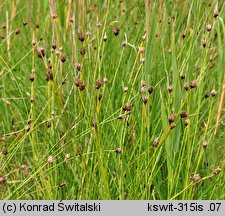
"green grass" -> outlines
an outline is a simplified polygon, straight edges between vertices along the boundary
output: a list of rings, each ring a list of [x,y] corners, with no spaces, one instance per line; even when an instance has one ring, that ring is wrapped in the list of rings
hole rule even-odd
[[[0,25],[6,25],[0,31],[0,134],[2,138],[0,142],[0,199],[164,199],[225,199],[224,173],[225,169],[225,121],[223,101],[224,97],[225,27],[224,21],[225,3],[221,1],[199,1],[189,0],[175,1],[161,0],[157,1],[139,0],[115,1],[66,0],[50,1],[6,0],[0,2]],[[38,57],[36,51],[39,46],[44,47],[46,54],[42,59]],[[176,120],[171,124],[176,126],[172,130],[168,119],[172,113],[176,114]],[[76,77],[87,86],[81,91],[76,85]],[[205,92],[216,90],[216,95],[205,98]],[[54,77],[48,74],[49,81],[46,81],[46,71],[50,66]],[[132,111],[124,111],[124,104],[132,104]],[[79,41],[77,36],[80,31],[85,37],[84,42]],[[214,10],[218,3],[219,16],[214,19]],[[113,31],[117,26],[120,30],[119,36],[115,36]],[[188,116],[184,118],[179,117],[182,110],[186,111]],[[197,79],[197,86],[190,89],[190,83]],[[96,82],[101,79],[101,87],[96,90]],[[147,90],[150,85],[155,89],[150,95]],[[63,64],[59,57],[66,54],[66,60]],[[51,49],[52,41],[56,42],[56,50]],[[183,88],[186,81],[189,87],[188,92]],[[81,55],[80,50],[85,47],[85,55]],[[76,62],[82,66],[80,72],[76,66]],[[28,79],[31,75],[35,77],[33,83]],[[208,23],[212,25],[212,29],[205,29]],[[220,174],[214,174],[217,168],[221,170]],[[172,86],[172,93],[168,92],[168,86]],[[16,35],[16,29],[20,29],[20,33]],[[180,78],[185,71],[185,79]],[[53,14],[57,14],[57,18],[53,19]],[[29,23],[23,26],[25,19]],[[98,100],[100,92],[103,98]],[[49,161],[52,155],[55,160]],[[207,143],[207,148],[202,146]]]

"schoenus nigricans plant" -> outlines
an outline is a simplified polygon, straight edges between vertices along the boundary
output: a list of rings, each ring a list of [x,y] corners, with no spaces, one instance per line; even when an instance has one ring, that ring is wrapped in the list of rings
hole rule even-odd
[[[23,24],[25,27],[28,23],[28,21],[26,20],[25,21],[24,19]]]
[[[8,151],[7,147],[4,146],[2,150],[2,154],[6,156],[8,153]]]
[[[215,97],[217,93],[215,89],[214,88],[211,92],[211,96],[214,97]]]
[[[49,67],[46,71],[46,79],[47,83],[49,80],[53,80],[53,73],[52,69],[49,69]]]
[[[103,39],[104,42],[108,41],[107,40],[107,36],[105,32]]]
[[[6,182],[6,178],[1,174],[0,175],[0,185],[4,184]]]
[[[117,154],[122,153],[123,149],[122,151],[122,148],[117,148],[115,151]]]
[[[153,142],[152,146],[155,147],[157,147],[159,143],[159,137],[156,137],[154,141]]]
[[[175,128],[177,126],[174,124],[170,124],[170,128],[171,130]]]
[[[115,36],[118,36],[120,32],[120,28],[117,27],[113,29],[113,32]]]
[[[91,122],[93,128],[96,130],[97,128],[97,121],[96,120],[92,120],[92,124]]]
[[[129,103],[125,104],[124,103],[122,110],[123,108],[124,113],[126,111],[130,112],[132,109],[132,104],[127,104]]]
[[[202,47],[205,48],[206,46],[206,40],[202,40],[201,43]]]
[[[54,39],[52,42],[51,48],[52,46],[52,50],[53,48],[55,50],[57,47],[56,42]]]
[[[20,29],[19,28],[15,30],[16,35],[20,34]]]
[[[183,109],[180,113],[180,117],[182,118],[186,118],[188,115],[186,111],[184,110]]]
[[[79,63],[75,63],[74,65],[79,72],[81,69],[81,64]]]
[[[169,119],[168,117],[169,124],[173,123],[176,119],[176,114],[170,114]]]
[[[206,98],[210,97],[210,92],[208,91],[207,90],[204,97]]]
[[[76,85],[78,88],[81,82],[78,77],[75,77],[74,80],[75,85]]]
[[[184,88],[187,92],[189,88],[189,86],[187,82],[185,82],[184,84]]]
[[[97,79],[96,82],[96,86],[95,87],[96,89],[100,89],[100,88],[102,84],[101,80],[99,79]]]
[[[142,95],[142,100],[144,104],[147,104],[148,99],[146,95],[144,95],[143,97]]]
[[[78,40],[80,40],[82,43],[85,39],[85,38],[84,34],[80,33],[79,32],[77,36]]]
[[[51,121],[47,120],[46,123],[47,128],[50,128],[51,126]]]
[[[81,47],[80,49],[80,53],[83,57],[85,55],[86,51],[87,50],[83,47]]]
[[[34,74],[32,74],[34,73],[30,74],[29,79],[32,83],[34,80]]]
[[[168,91],[170,94],[173,90],[173,87],[171,86],[168,87]]]
[[[53,156],[49,156],[48,160],[47,161],[49,164],[55,161],[55,157]]]
[[[181,76],[180,76],[182,80],[185,79],[186,75],[185,72],[182,72]]]
[[[63,53],[60,57],[61,62],[64,63],[66,60],[66,55],[64,54]]]
[[[44,48],[42,47],[37,47],[36,52],[36,53],[39,58],[43,58],[46,54],[46,52]]]
[[[194,183],[200,180],[201,178],[199,174],[196,174],[192,179],[192,180]]]
[[[98,100],[101,101],[103,96],[104,95],[100,92],[98,95]]]
[[[190,82],[190,86],[192,90],[193,88],[197,87],[198,83],[198,81],[196,80],[194,80]]]
[[[217,174],[216,175],[220,174],[221,170],[219,167],[215,169],[214,168],[213,174]]]
[[[153,90],[154,92],[154,88],[155,87],[151,86],[149,87],[148,88],[148,93],[151,94],[152,94]]]
[[[82,91],[85,89],[86,85],[84,82],[80,82],[79,85],[79,89]]]
[[[206,26],[206,29],[209,33],[212,29],[212,26],[209,22]]]

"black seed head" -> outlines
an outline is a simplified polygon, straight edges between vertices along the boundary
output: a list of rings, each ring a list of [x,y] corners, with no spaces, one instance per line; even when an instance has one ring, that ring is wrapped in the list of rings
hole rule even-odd
[[[86,85],[84,82],[80,82],[79,85],[79,89],[82,91],[85,89]]]
[[[190,82],[190,86],[192,89],[196,87],[197,87],[198,83],[198,81],[196,80],[194,80]]]
[[[20,32],[20,29],[16,29],[15,32],[17,36]]]
[[[184,126],[187,127],[190,123],[191,122],[187,119],[188,120],[185,120]]]
[[[30,118],[28,121],[29,126],[33,121],[33,118]]]
[[[67,80],[66,76],[62,81],[62,85],[66,84]]]
[[[1,28],[4,29],[6,29],[6,24],[2,24]]]
[[[56,14],[55,12],[52,16],[53,19],[56,19],[58,16],[57,12]]]
[[[47,120],[49,121],[46,121],[46,125],[48,129],[49,128],[51,127],[51,121]]]
[[[146,87],[146,82],[143,80],[141,80],[141,87]]]
[[[186,34],[186,32],[184,30],[181,35],[183,40],[184,38],[185,40]]]
[[[46,74],[46,81],[53,80],[53,73],[52,69],[47,69]]]
[[[154,92],[154,88],[155,87],[151,86],[149,87],[148,88],[148,93],[151,94],[152,94],[153,90]]]
[[[175,128],[177,126],[174,124],[170,124],[170,128],[171,130]]]
[[[185,79],[186,75],[185,72],[183,72],[180,77],[181,77],[182,80]]]
[[[200,180],[201,178],[199,174],[196,174],[192,179],[192,180],[194,183]]]
[[[61,62],[64,63],[66,60],[66,55],[64,54],[63,53],[60,57]]]
[[[0,185],[4,184],[6,181],[5,177],[1,174],[0,175]]]
[[[36,53],[39,58],[43,58],[44,57],[46,53],[44,48],[43,47],[39,47],[36,49]]]
[[[146,104],[148,100],[147,96],[145,94],[142,98],[143,103]]]
[[[154,140],[152,145],[154,146],[152,147],[157,147],[159,143],[159,137],[156,137],[155,140]]]
[[[34,97],[30,97],[30,102],[33,104],[35,100]]]
[[[98,100],[101,101],[103,96],[104,95],[100,92],[98,95]]]
[[[75,77],[74,80],[75,85],[78,87],[79,87],[80,83],[81,83],[79,79],[77,78],[79,77]]]
[[[203,148],[207,148],[208,144],[207,140],[206,142],[205,140],[203,143]]]
[[[187,118],[188,115],[186,111],[184,110],[182,110],[180,114],[180,117],[183,118]]]
[[[132,104],[124,104],[123,109],[124,113],[126,111],[130,112],[132,109]]]
[[[217,93],[215,89],[214,88],[211,92],[211,96],[214,97],[215,97]]]
[[[74,65],[79,72],[81,69],[81,65],[79,63],[75,63]]]
[[[120,32],[120,29],[117,27],[113,29],[113,32],[115,36],[118,36]]]
[[[30,125],[28,123],[25,128],[25,129],[28,133],[30,130]]]
[[[28,23],[28,21],[24,20],[23,23],[23,24],[25,27]]]
[[[79,41],[80,40],[82,43],[85,39],[85,37],[82,33],[78,33],[77,37]]]
[[[213,14],[214,18],[217,18],[219,16],[219,12],[218,9],[215,9],[214,12],[214,16]]]
[[[202,47],[205,48],[206,46],[206,40],[202,40],[201,43]]]
[[[189,86],[187,82],[185,82],[184,84],[184,88],[187,92],[189,88]]]
[[[126,115],[124,114],[120,115],[117,117],[117,119],[121,119],[122,120],[126,118]]]
[[[101,87],[102,83],[100,79],[99,79],[97,80],[96,81],[96,89],[99,89]]]
[[[103,38],[103,41],[106,42],[107,40],[107,35],[105,34]]]
[[[32,46],[35,46],[36,44],[36,40],[34,38],[32,41]]]
[[[117,148],[115,151],[117,154],[122,153],[123,149],[122,151],[122,148]]]
[[[168,119],[168,120],[170,124],[174,122],[176,119],[176,114],[171,114]]]
[[[212,29],[212,26],[209,22],[206,26],[206,29],[209,33]]]
[[[2,154],[5,155],[9,154],[8,153],[8,149],[4,146],[2,150]]]
[[[55,50],[57,46],[56,43],[56,41],[54,39],[52,42],[51,48],[52,46],[52,50],[53,48]]]
[[[210,97],[210,92],[208,91],[207,90],[204,97],[206,98]]]
[[[215,169],[214,168],[213,174],[217,174],[216,175],[220,174],[221,170],[219,167]]]
[[[32,83],[34,80],[34,74],[30,74],[29,79]]]
[[[81,47],[80,49],[80,53],[83,57],[85,55],[86,51],[87,50],[83,47]]]
[[[127,93],[128,91],[128,87],[124,87],[123,89],[124,93]]]
[[[171,86],[168,87],[168,91],[170,94],[173,90],[173,87]]]
[[[92,120],[92,124],[91,122],[93,128],[96,129],[97,129],[97,121],[96,120]]]

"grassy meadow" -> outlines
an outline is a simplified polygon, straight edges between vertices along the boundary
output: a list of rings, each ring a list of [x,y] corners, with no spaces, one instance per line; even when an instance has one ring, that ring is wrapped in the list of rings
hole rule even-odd
[[[183,0],[177,1],[159,0],[0,0],[0,182],[0,199],[133,199],[149,200],[186,199],[225,199],[225,108],[224,104],[225,82],[225,2],[221,0]]]

